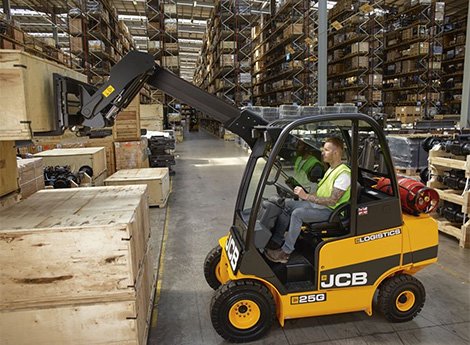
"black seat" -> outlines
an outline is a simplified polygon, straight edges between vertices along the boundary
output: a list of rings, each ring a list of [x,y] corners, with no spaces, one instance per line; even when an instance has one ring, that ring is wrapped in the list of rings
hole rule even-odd
[[[351,206],[349,200],[339,205],[332,213],[327,221],[319,222],[308,223],[304,223],[302,230],[316,237],[337,237],[345,235],[349,232],[350,218],[350,212]]]

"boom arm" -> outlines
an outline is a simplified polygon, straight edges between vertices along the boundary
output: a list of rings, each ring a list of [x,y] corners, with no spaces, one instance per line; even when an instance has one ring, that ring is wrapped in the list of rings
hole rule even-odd
[[[155,64],[153,56],[144,52],[132,51],[125,56],[111,69],[108,81],[92,94],[88,93],[91,88],[87,85],[75,86],[80,82],[59,76],[56,76],[55,84],[59,118],[62,118],[62,127],[69,127],[73,124],[79,128],[101,128],[111,125],[119,111],[127,106],[138,93],[145,83],[157,88],[169,95],[185,103],[207,115],[221,122],[225,128],[242,137],[251,147],[254,143],[252,129],[256,126],[268,124],[263,118],[247,110],[241,111],[237,108],[206,92]],[[71,114],[67,105],[70,101],[70,93],[74,93],[79,103],[77,114]]]

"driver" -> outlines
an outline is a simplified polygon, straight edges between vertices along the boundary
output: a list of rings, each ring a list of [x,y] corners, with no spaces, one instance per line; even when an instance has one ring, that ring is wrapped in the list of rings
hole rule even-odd
[[[318,184],[317,191],[311,194],[307,194],[302,187],[298,186],[294,188],[294,192],[301,200],[290,200],[286,202],[286,207],[290,213],[290,223],[288,231],[285,235],[284,243],[280,249],[265,249],[266,257],[273,262],[283,263],[287,263],[290,255],[294,250],[295,243],[300,233],[303,222],[320,222],[327,221],[334,209],[343,203],[349,201],[350,196],[351,174],[350,168],[346,164],[342,163],[342,156],[344,148],[342,140],[335,137],[326,139],[322,152],[322,161],[329,164],[329,168]]]

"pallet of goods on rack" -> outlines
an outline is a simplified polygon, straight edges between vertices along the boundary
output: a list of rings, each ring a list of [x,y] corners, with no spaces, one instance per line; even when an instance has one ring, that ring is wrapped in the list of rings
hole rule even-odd
[[[414,122],[421,118],[430,118],[439,112],[440,96],[440,75],[443,52],[441,34],[443,28],[444,2],[418,1],[412,1],[411,6],[392,9],[390,14],[386,18],[385,24],[387,29],[384,52],[385,56],[383,83],[383,88],[386,113],[404,123]]]
[[[442,110],[444,114],[459,114],[461,109],[462,96],[465,46],[466,40],[466,28],[467,20],[466,16],[460,16],[458,17],[446,17],[445,20],[443,36],[443,57],[442,64],[441,87]]]
[[[274,15],[270,17],[264,22],[259,23],[252,29],[253,48],[252,71],[253,100],[255,105],[276,106],[288,103],[307,104],[316,102],[315,80],[316,76],[316,61],[314,49],[317,39],[314,34],[315,24],[315,14],[305,1],[289,0],[279,4]]]
[[[470,155],[466,146],[468,143],[457,140],[452,142],[450,141],[440,145],[434,146],[429,152],[429,167],[430,179],[427,183],[428,186],[434,188],[439,194],[441,202],[437,212],[436,219],[438,223],[439,230],[457,238],[461,247],[470,248],[470,222],[467,217],[470,211],[470,192],[469,188],[470,168]]]

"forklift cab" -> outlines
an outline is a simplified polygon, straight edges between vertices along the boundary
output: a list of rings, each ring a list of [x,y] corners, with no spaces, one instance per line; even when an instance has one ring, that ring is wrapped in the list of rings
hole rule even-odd
[[[337,237],[347,237],[356,236],[401,226],[403,221],[401,211],[396,179],[390,154],[382,130],[372,118],[361,114],[332,114],[301,119],[294,121],[275,121],[266,128],[266,134],[256,143],[246,170],[239,196],[233,231],[239,234],[247,249],[262,251],[270,239],[273,227],[282,225],[264,212],[263,204],[274,203],[280,208],[275,214],[283,215],[283,198],[296,198],[289,183],[295,174],[293,161],[297,153],[298,142],[303,142],[302,146],[308,146],[310,154],[321,160],[321,151],[325,140],[329,137],[338,137],[344,142],[343,162],[351,168],[351,187],[351,200],[333,215],[337,224],[314,224],[306,224],[307,233],[317,235],[316,238],[327,238],[331,242]],[[390,178],[393,194],[388,194],[373,188],[380,177]],[[315,259],[314,248],[299,245],[299,253],[314,265]],[[372,154],[364,149],[365,140],[372,137],[376,138],[376,146]],[[316,180],[306,184],[300,184],[309,194],[316,189]]]

